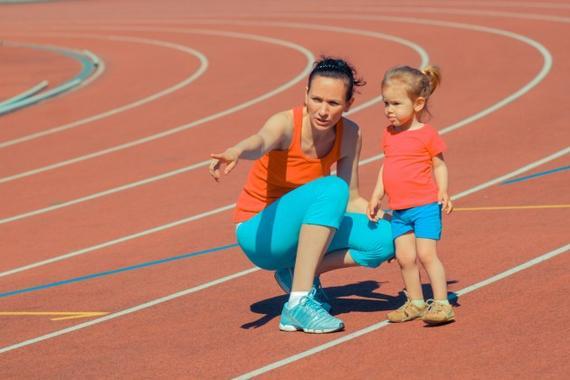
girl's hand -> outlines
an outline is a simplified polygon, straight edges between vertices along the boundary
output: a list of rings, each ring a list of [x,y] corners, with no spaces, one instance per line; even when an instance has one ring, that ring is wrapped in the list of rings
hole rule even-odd
[[[453,205],[447,192],[440,192],[438,195],[439,202],[442,206],[442,211],[446,212],[445,213],[445,214],[449,214],[451,213],[453,209]]]
[[[209,167],[209,174],[215,179],[213,180],[219,181],[220,177],[220,169],[222,165],[225,165],[225,168],[223,172],[225,176],[234,169],[233,168],[237,165],[239,158],[239,154],[234,148],[228,148],[224,153],[211,154],[211,161]]]
[[[366,212],[368,219],[376,223],[379,219],[379,214],[378,212],[380,208],[381,199],[379,199],[375,197],[374,197],[369,201]]]

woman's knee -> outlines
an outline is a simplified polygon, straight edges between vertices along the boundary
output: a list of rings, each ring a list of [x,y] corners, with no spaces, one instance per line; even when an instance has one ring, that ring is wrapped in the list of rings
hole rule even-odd
[[[250,262],[261,269],[274,271],[274,270],[293,267],[295,262],[295,254],[287,252],[276,252],[260,251],[243,245],[239,245],[242,251]]]
[[[302,224],[313,224],[331,227],[338,229],[341,223],[345,213],[348,201],[348,186],[341,178],[331,176],[329,177],[324,177],[314,181],[307,185],[307,190],[311,192],[310,206],[304,211]],[[294,205],[291,207],[299,207]]]
[[[261,269],[270,270],[293,267],[295,260],[295,245],[289,243],[289,239],[280,239],[261,232],[254,219],[246,222],[242,223],[236,231],[236,239],[239,246],[250,262]]]
[[[339,250],[344,248],[348,248],[352,258],[359,265],[372,268],[378,267],[381,263],[394,257],[395,250],[392,235],[390,223],[386,221],[373,222],[369,221],[366,215],[357,213],[346,213],[340,227],[335,236],[331,245],[332,250]]]
[[[320,186],[319,193],[320,196],[326,197],[333,201],[345,204],[348,202],[349,194],[349,187],[346,181],[339,177],[335,176],[328,176],[320,178],[317,180]]]

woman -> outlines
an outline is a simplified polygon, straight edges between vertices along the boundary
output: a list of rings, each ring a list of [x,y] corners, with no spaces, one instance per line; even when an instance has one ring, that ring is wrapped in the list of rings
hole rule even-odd
[[[241,159],[256,160],[238,200],[234,216],[238,243],[249,259],[258,267],[276,271],[275,276],[279,284],[290,296],[281,313],[280,330],[319,333],[338,331],[344,328],[343,322],[329,314],[330,308],[317,276],[331,270],[354,266],[376,267],[394,256],[390,225],[386,220],[371,223],[365,214],[368,202],[360,196],[358,189],[358,163],[361,144],[361,135],[358,125],[342,116],[354,102],[354,87],[366,84],[356,77],[355,69],[344,60],[325,57],[316,63],[309,77],[305,97],[305,105],[273,115],[258,132],[221,153],[212,155],[209,171],[215,180],[220,180],[220,167],[225,166],[223,173],[228,174]],[[337,163],[337,176],[330,176],[330,168]]]

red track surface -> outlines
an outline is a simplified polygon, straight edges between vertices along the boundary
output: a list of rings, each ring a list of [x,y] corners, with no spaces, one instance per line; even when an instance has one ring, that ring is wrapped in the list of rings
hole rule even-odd
[[[566,40],[570,27],[570,3],[433,1],[421,2],[315,2],[296,1],[276,4],[263,1],[60,1],[22,5],[0,5],[0,31],[5,40],[91,50],[106,64],[102,76],[84,88],[2,117],[0,130],[0,294],[231,244],[235,242],[229,211],[211,212],[234,202],[249,166],[245,161],[219,184],[210,180],[203,166],[108,194],[102,192],[200,163],[214,153],[257,129],[270,114],[301,102],[306,79],[293,81],[311,63],[306,54],[332,54],[349,58],[369,83],[357,98],[356,108],[377,97],[383,70],[400,62],[418,66],[422,59],[415,50],[380,34],[388,34],[414,42],[443,68],[444,82],[432,101],[433,124],[445,133],[451,187],[458,207],[570,205],[567,170],[506,185],[496,183],[464,197],[462,193],[562,151],[562,155],[517,174],[523,176],[569,166],[570,131],[565,115],[570,77],[570,57]],[[436,328],[425,328],[421,322],[386,326],[326,349],[322,346],[385,320],[385,313],[401,304],[401,282],[396,264],[385,264],[376,270],[351,269],[323,275],[323,280],[334,300],[335,312],[348,326],[342,333],[319,336],[278,332],[278,320],[284,297],[267,271],[240,272],[253,268],[237,248],[0,298],[0,312],[47,312],[102,311],[110,317],[51,321],[48,316],[1,316],[0,358],[1,378],[227,378],[239,376],[317,347],[320,352],[285,364],[264,374],[273,378],[444,378],[564,378],[568,370],[568,270],[568,208],[457,211],[445,219],[444,238],[439,247],[453,293],[564,246],[559,255],[459,297],[456,323]],[[52,74],[74,72],[67,59],[43,61],[37,52],[1,48],[2,64],[14,77],[1,93],[4,98]],[[379,137],[385,122],[379,104],[352,113],[364,132],[363,159],[378,155]],[[452,131],[444,130],[516,93],[528,83],[532,88],[499,109]],[[360,168],[362,193],[369,196],[380,160]],[[115,110],[176,86],[196,73],[195,80],[160,97],[112,114]],[[174,294],[175,298],[151,306],[147,303]],[[182,296],[179,292],[206,284],[210,285]],[[241,273],[238,277],[215,284],[210,282]],[[285,84],[290,87],[258,99]],[[252,104],[221,114],[251,100]]]

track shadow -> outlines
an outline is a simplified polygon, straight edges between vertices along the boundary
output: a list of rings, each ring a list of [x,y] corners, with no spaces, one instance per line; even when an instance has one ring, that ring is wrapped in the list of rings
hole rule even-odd
[[[393,296],[377,292],[382,283],[372,280],[368,280],[352,284],[334,287],[328,287],[325,289],[331,300],[333,315],[344,314],[354,312],[373,312],[394,310],[403,304],[406,298],[403,290],[397,296]],[[275,318],[280,316],[283,305],[288,300],[288,295],[283,294],[278,296],[262,300],[251,305],[250,309],[253,313],[260,314],[260,318],[250,322],[244,323],[240,328],[247,329],[253,329],[258,328],[266,324]],[[426,299],[432,298],[431,288],[429,284],[422,285],[424,294]],[[449,295],[450,302],[455,306],[459,306],[458,301],[458,296],[451,292]],[[447,283],[453,284],[458,282],[454,280]]]
[[[431,287],[429,283],[423,283],[422,286],[422,291],[424,295],[424,299],[428,300],[429,299],[433,299],[433,293]],[[448,298],[449,302],[455,306],[459,306],[459,298],[457,294],[453,292],[448,292]],[[449,285],[458,283],[458,281],[456,280],[449,280],[448,279],[447,284],[449,288]],[[399,294],[399,295],[402,299],[402,303],[405,302],[405,295],[403,291],[402,290]]]
[[[390,310],[397,307],[400,297],[396,297],[377,292],[375,291],[380,288],[380,282],[369,280],[347,285],[326,288],[327,295],[331,298],[332,310],[332,315],[354,312],[372,312],[377,311]],[[254,321],[243,324],[241,327],[245,329],[259,328],[269,322],[276,317],[280,316],[283,305],[287,300],[288,296],[284,294],[279,296],[266,299],[255,303],[250,306],[250,310],[257,314],[261,314],[260,318]],[[356,296],[360,298],[344,298]]]

